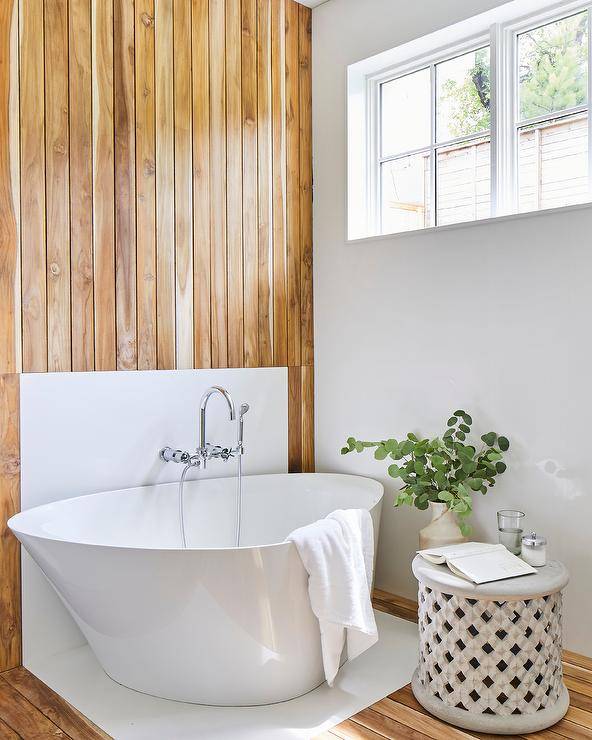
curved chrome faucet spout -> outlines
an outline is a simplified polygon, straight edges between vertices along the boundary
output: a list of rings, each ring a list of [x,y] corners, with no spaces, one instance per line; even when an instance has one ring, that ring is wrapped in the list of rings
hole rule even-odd
[[[200,402],[200,449],[205,450],[207,442],[206,437],[206,410],[208,402],[211,396],[215,394],[220,394],[227,402],[229,409],[229,415],[230,421],[234,421],[236,418],[235,406],[232,398],[228,391],[221,387],[217,386],[212,386],[204,392]]]

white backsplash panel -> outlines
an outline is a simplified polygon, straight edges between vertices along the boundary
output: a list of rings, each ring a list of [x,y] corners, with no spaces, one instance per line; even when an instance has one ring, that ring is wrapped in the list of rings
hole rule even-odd
[[[220,385],[230,392],[237,407],[246,401],[251,407],[245,418],[243,472],[249,474],[287,472],[287,370],[283,368],[29,374],[21,375],[21,505],[24,509],[58,500],[97,492],[178,480],[182,469],[178,464],[161,462],[157,454],[164,445],[193,451],[199,443],[199,402],[202,394],[210,385]],[[23,665],[85,643],[84,638],[39,569],[23,550],[22,561],[23,624]],[[208,404],[207,441],[225,446],[236,443],[236,424],[228,421],[228,410],[223,398],[214,395]],[[189,474],[211,477],[236,475],[236,461],[213,460],[205,472]]]

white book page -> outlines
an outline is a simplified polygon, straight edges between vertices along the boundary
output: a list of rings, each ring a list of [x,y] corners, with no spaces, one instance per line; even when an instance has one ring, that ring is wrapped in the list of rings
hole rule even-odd
[[[491,550],[468,556],[463,556],[456,558],[449,558],[447,562],[450,570],[461,577],[467,578],[477,584],[485,583],[523,575],[532,574],[537,572],[534,568],[510,552],[502,545],[500,549]]]
[[[440,547],[430,548],[417,551],[417,553],[429,562],[436,564],[443,564],[453,558],[473,555],[485,552],[489,552],[501,549],[506,549],[504,545],[478,542],[468,542]]]

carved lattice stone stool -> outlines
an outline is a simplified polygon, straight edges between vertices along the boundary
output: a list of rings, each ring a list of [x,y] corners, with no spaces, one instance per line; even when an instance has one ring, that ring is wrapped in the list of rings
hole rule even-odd
[[[419,664],[412,681],[413,693],[422,706],[440,719],[463,728],[497,734],[519,734],[538,731],[554,724],[564,716],[569,706],[569,697],[562,678],[561,628],[562,591],[569,579],[567,569],[559,562],[550,562],[536,574],[477,586],[452,574],[446,566],[434,566],[418,556],[413,561],[413,572],[419,583],[419,619],[420,649]]]

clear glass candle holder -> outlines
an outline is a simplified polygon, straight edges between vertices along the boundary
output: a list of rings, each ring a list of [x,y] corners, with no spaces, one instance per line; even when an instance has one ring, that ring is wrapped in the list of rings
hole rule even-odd
[[[524,512],[513,510],[502,510],[497,512],[499,542],[505,546],[509,551],[516,555],[520,555],[523,531],[523,526]]]

